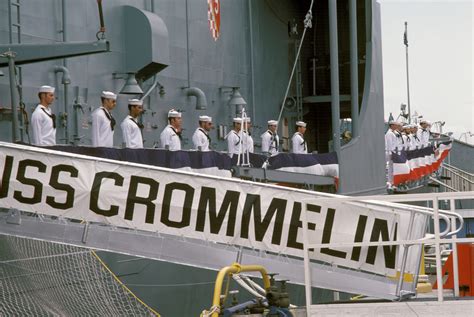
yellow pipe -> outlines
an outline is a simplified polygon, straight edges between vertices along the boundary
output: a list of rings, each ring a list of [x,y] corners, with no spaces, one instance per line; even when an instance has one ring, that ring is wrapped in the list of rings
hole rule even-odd
[[[270,286],[270,280],[267,273],[266,269],[262,266],[258,265],[241,265],[238,263],[234,263],[230,266],[228,266],[221,269],[218,274],[216,279],[212,307],[220,307],[220,297],[222,289],[222,285],[225,277],[230,274],[237,274],[243,272],[260,272],[262,276],[265,290],[267,290]],[[218,317],[219,314],[215,311],[212,315],[212,317]]]

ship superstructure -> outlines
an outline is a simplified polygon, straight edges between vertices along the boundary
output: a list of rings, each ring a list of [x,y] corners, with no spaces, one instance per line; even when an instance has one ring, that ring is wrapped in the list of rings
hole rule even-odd
[[[37,306],[20,305],[25,311],[55,315],[94,312],[93,304],[81,306],[63,296],[83,282],[90,291],[82,293],[79,301],[92,301],[102,313],[114,305],[118,313],[181,316],[196,315],[197,307],[208,308],[216,270],[234,261],[264,265],[293,281],[288,285],[294,305],[309,304],[302,285],[312,283],[315,301],[328,301],[358,293],[389,300],[409,298],[414,294],[421,257],[421,240],[434,212],[431,208],[407,206],[390,199],[354,201],[345,196],[311,192],[303,189],[316,189],[344,195],[386,194],[380,6],[376,1],[245,1],[161,0],[139,1],[61,1],[47,0],[29,3],[13,0],[0,4],[0,65],[4,76],[0,77],[0,124],[3,171],[1,198],[5,208],[2,212],[2,265],[16,264],[5,271],[18,282],[18,289],[7,289],[12,298],[29,288]],[[140,118],[146,151],[123,149],[121,129],[114,131],[114,149],[91,149],[91,114],[100,104],[100,95],[104,89],[119,94],[113,116],[121,121],[127,114],[127,99],[142,99],[145,111]],[[307,122],[306,140],[312,156],[326,175],[305,174],[260,167],[273,159],[259,154],[262,135],[269,119],[278,119],[282,151],[287,151],[297,120]],[[195,161],[204,162],[205,153],[197,151],[174,153],[161,148],[159,137],[171,108],[180,111],[183,117],[182,148],[192,149],[191,138],[200,115],[212,116],[216,128],[210,132],[214,175],[201,175]],[[38,102],[37,90],[40,85],[55,86],[57,98],[52,108],[57,120],[57,146],[41,149],[30,147],[29,119]],[[251,116],[256,153],[244,167],[227,157],[225,136],[231,130],[233,117]],[[458,217],[458,226],[441,228],[435,239],[458,233],[462,222],[453,209],[439,212],[443,222],[450,223],[449,217]],[[48,278],[41,274],[29,278],[31,271],[46,266],[49,272],[62,263],[68,268]],[[319,234],[315,240],[305,240],[303,223]],[[363,245],[339,246],[336,236]],[[419,241],[410,247],[403,246],[403,239]],[[111,292],[102,298],[93,294],[103,289]],[[76,268],[82,273],[70,278],[69,273]],[[317,251],[304,249],[311,242]],[[346,218],[339,210],[352,211]],[[379,241],[395,245],[375,246]],[[246,181],[228,178],[232,174]],[[306,218],[307,212],[317,218]],[[320,205],[310,203],[317,198]]]

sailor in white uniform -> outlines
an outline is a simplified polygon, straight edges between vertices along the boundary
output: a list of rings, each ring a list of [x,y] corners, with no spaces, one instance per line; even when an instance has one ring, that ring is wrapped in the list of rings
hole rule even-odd
[[[239,154],[243,148],[241,149],[242,140],[241,138],[242,134],[241,129],[242,122],[242,118],[234,118],[233,121],[233,130],[232,130],[227,134],[225,138],[227,141],[228,149],[228,153],[231,158],[234,154]]]
[[[251,134],[252,123],[250,117],[246,117],[245,120],[245,124],[243,133],[244,137],[244,139],[243,141],[246,148],[249,153],[254,153],[254,141]]]
[[[168,113],[168,121],[169,123],[164,129],[161,133],[160,136],[161,147],[169,150],[174,151],[181,150],[181,138],[182,118],[182,113],[172,109]]]
[[[262,153],[269,153],[270,155],[274,155],[278,154],[279,150],[279,137],[277,133],[277,131],[278,121],[272,120],[270,120],[266,123],[268,124],[268,128],[266,132],[265,133],[261,135],[262,143]]]
[[[121,126],[123,138],[124,143],[126,148],[143,148],[143,140],[142,133],[143,125],[138,122],[138,117],[143,111],[143,101],[136,99],[130,99],[128,102],[129,115],[122,121]]]
[[[418,128],[416,124],[411,124],[411,139],[412,141],[410,145],[410,150],[414,150],[418,148],[420,148],[420,141],[417,135],[417,132]]]
[[[410,133],[411,129],[411,125],[409,124],[405,124],[402,129],[402,134],[401,132],[403,142],[403,146],[402,149],[407,151],[408,150],[410,149],[412,141],[412,137]]]
[[[199,126],[195,131],[192,138],[193,143],[196,150],[205,151],[209,151],[210,149],[211,139],[209,135],[209,133],[212,127],[212,118],[208,116],[199,116]]]
[[[387,177],[387,183],[388,187],[391,187],[393,183],[393,169],[392,152],[402,149],[400,148],[401,142],[398,140],[402,138],[398,130],[401,123],[394,121],[389,121],[389,128],[385,135],[385,155],[386,159]]]
[[[302,121],[297,121],[296,124],[296,131],[292,137],[292,148],[291,153],[300,154],[307,154],[308,152],[307,144],[304,138],[304,134],[306,130],[306,123]]]
[[[35,109],[32,115],[31,120],[33,144],[41,146],[56,145],[56,116],[52,112],[50,106],[54,101],[55,97],[54,93],[56,88],[49,86],[41,86],[38,92],[38,96],[40,100],[40,102]]]
[[[112,92],[106,91],[102,91],[101,98],[102,106],[96,109],[92,114],[92,146],[97,147],[113,147],[114,127],[115,129],[116,122],[111,113],[111,111],[115,108],[116,104],[117,95]]]
[[[426,120],[421,120],[420,123],[420,127],[417,132],[417,136],[420,141],[420,144],[424,147],[428,146],[429,145],[430,131],[430,122]]]
[[[391,153],[396,150],[397,147],[399,143],[398,138],[398,127],[399,123],[395,121],[390,121],[389,124],[389,128],[386,133],[385,136],[385,143],[386,157],[386,161],[389,161],[391,158]]]
[[[404,138],[403,140],[402,133],[403,123],[398,121],[397,120],[397,124],[395,132],[396,138],[397,136],[396,143],[396,149],[399,151],[404,149],[405,145]]]

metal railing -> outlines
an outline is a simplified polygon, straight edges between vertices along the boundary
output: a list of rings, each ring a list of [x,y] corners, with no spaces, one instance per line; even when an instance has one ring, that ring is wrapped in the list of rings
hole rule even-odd
[[[447,190],[454,191],[474,191],[474,174],[467,172],[446,163],[443,163],[441,176],[447,186]]]
[[[417,245],[430,244],[435,245],[435,256],[437,283],[437,297],[438,301],[443,301],[443,286],[441,252],[440,245],[448,243],[452,244],[453,264],[454,292],[455,297],[459,296],[459,281],[457,243],[474,243],[474,238],[457,238],[456,234],[461,230],[463,223],[462,217],[455,212],[455,200],[473,199],[474,195],[474,191],[469,192],[442,192],[423,194],[395,195],[388,195],[330,198],[316,198],[321,202],[327,201],[338,202],[361,202],[370,200],[372,203],[376,201],[380,203],[389,202],[401,202],[405,203],[414,202],[427,202],[433,206],[433,209],[426,208],[423,210],[413,210],[413,213],[427,213],[433,218],[434,224],[434,235],[425,236],[425,238],[413,240],[409,239],[393,241],[353,242],[318,243],[319,244],[309,243],[308,234],[308,223],[304,212],[302,218],[303,226],[304,273],[305,279],[305,289],[307,313],[309,317],[313,309],[317,308],[312,306],[311,281],[312,279],[311,274],[309,252],[314,249],[328,248],[349,247],[390,246],[405,246],[397,288],[398,298],[402,300],[401,287],[404,277],[404,269],[408,247]],[[439,210],[439,200],[448,200],[450,203],[450,210]],[[440,232],[440,219],[446,220],[449,217],[449,226],[442,232]],[[412,226],[411,222],[409,225],[408,238]],[[458,226],[455,220],[459,221]]]

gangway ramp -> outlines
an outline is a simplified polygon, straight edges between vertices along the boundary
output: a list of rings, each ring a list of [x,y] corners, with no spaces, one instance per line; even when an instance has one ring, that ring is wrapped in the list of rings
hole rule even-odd
[[[424,238],[427,224],[434,211],[427,208],[367,199],[363,200],[338,201],[341,196],[288,188],[272,185],[218,177],[56,151],[15,144],[0,143],[0,174],[2,178],[0,192],[0,204],[5,210],[0,216],[0,233],[134,255],[149,258],[217,270],[241,257],[243,263],[261,264],[295,283],[305,283],[304,257],[304,241],[320,246],[307,251],[313,286],[393,300],[405,294],[414,294],[421,255],[421,245],[409,247],[397,242],[403,240],[418,241]],[[439,217],[448,224],[451,217],[457,218],[462,226],[462,218],[453,212],[439,211]],[[445,236],[460,229],[448,227],[440,236]],[[341,243],[339,247],[324,247],[332,243]],[[369,245],[346,245],[355,242]],[[307,223],[307,230],[303,230],[303,223]],[[377,247],[376,242],[385,244]]]

